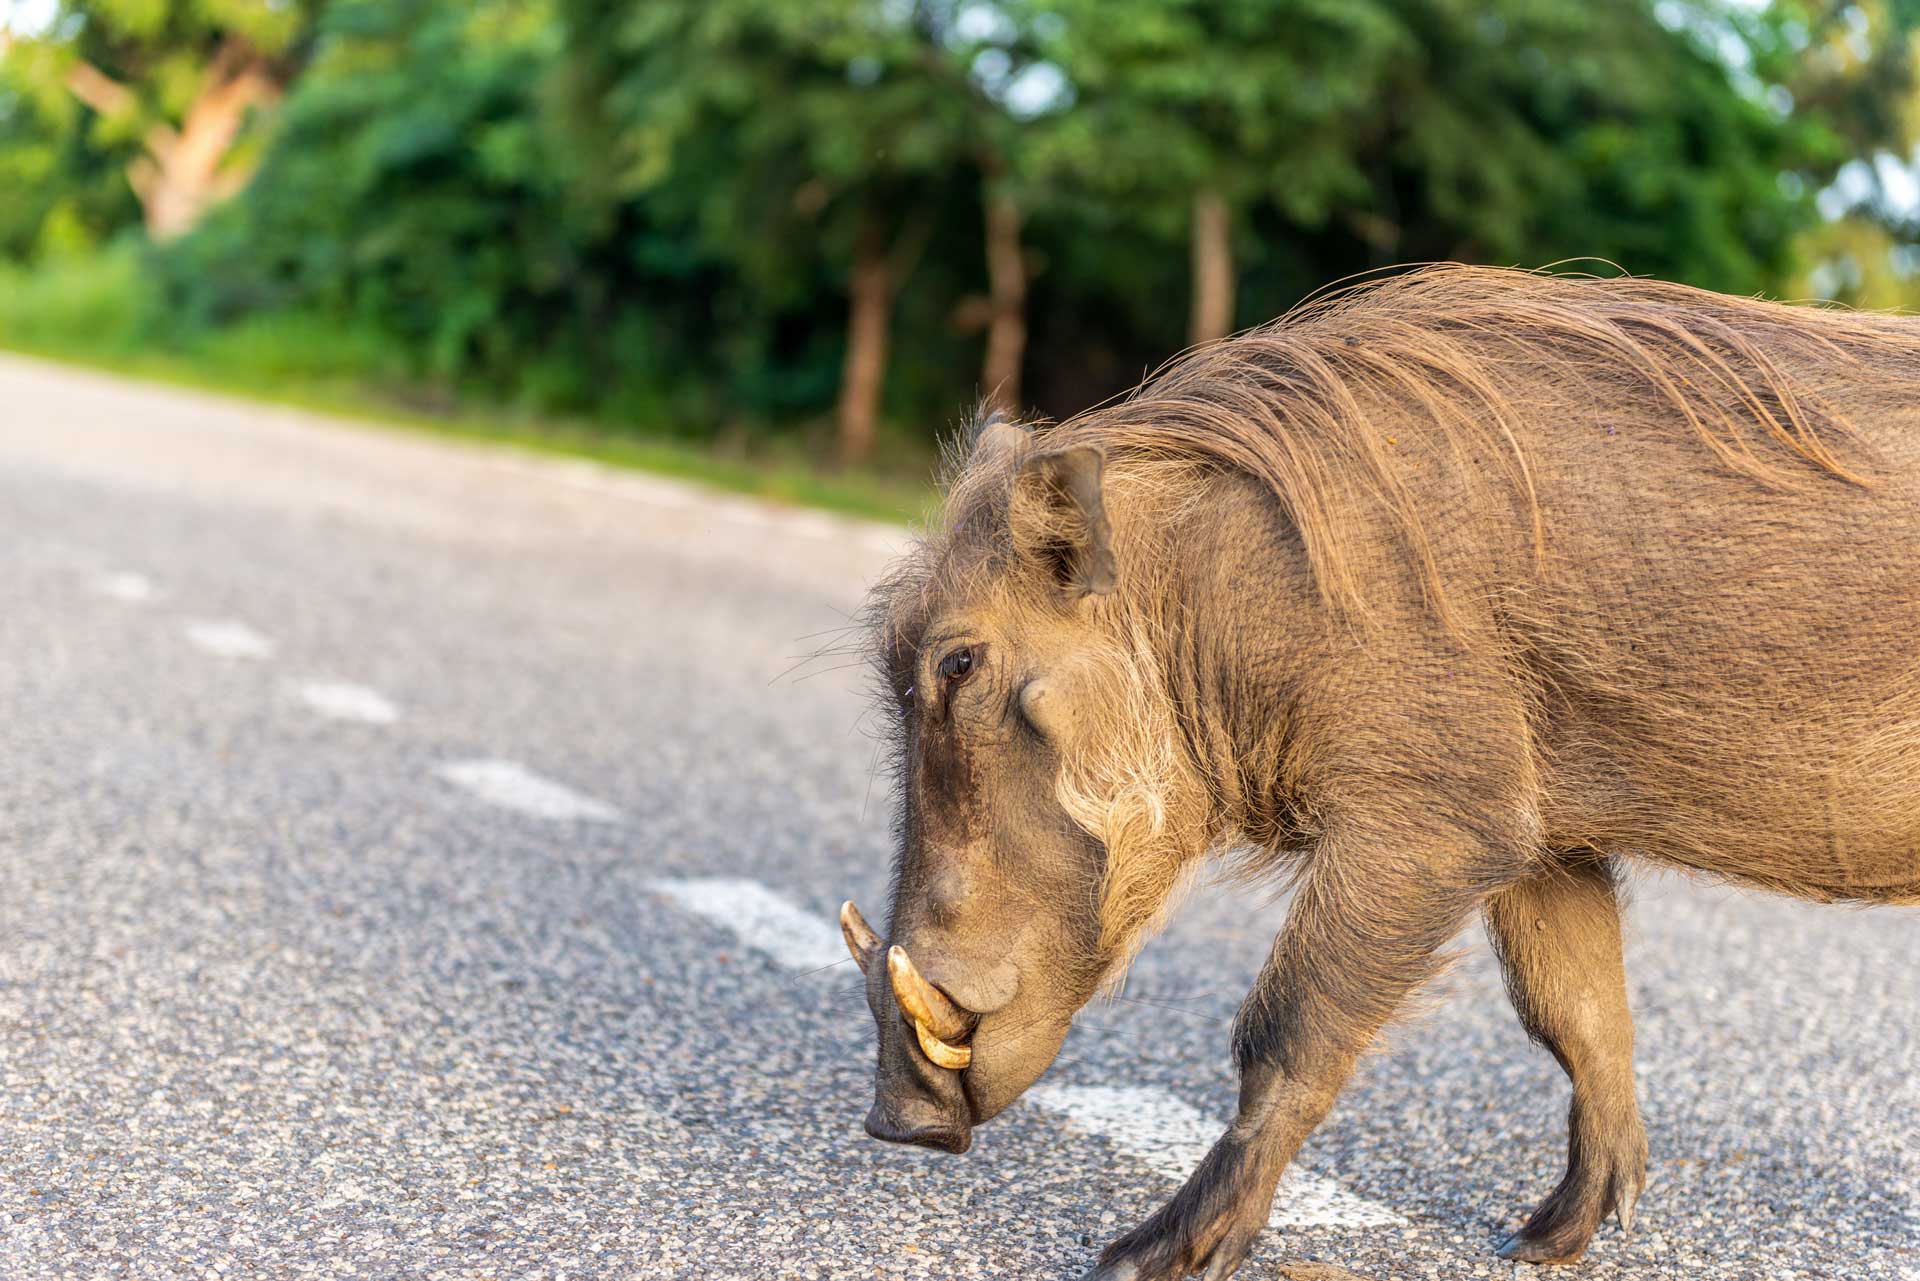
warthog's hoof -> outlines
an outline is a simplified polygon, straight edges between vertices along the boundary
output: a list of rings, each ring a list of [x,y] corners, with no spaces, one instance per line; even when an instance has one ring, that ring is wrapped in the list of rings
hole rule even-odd
[[[1500,1257],[1515,1261],[1547,1265],[1575,1263],[1583,1256],[1590,1236],[1573,1245],[1552,1238],[1538,1239],[1530,1238],[1523,1232],[1516,1232],[1508,1237],[1495,1251]]]
[[[1634,1210],[1645,1184],[1647,1151],[1644,1134],[1636,1121],[1601,1154],[1589,1157],[1574,1167],[1519,1231],[1507,1238],[1496,1250],[1501,1258],[1538,1264],[1569,1264],[1579,1261],[1606,1214],[1614,1214],[1624,1231],[1632,1226]]]
[[[1172,1201],[1139,1227],[1119,1238],[1104,1251],[1098,1264],[1082,1281],[1176,1281],[1197,1273],[1206,1281],[1225,1281],[1237,1271],[1268,1223],[1277,1175],[1262,1167],[1245,1146],[1230,1136],[1217,1143]]]

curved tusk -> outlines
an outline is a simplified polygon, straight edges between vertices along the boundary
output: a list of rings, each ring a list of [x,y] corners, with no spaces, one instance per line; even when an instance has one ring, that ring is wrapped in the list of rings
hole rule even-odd
[[[882,941],[870,927],[852,901],[846,901],[840,910],[839,921],[842,934],[850,953],[863,973],[869,970],[874,959],[882,949]]]
[[[892,987],[898,1002],[909,1018],[943,1042],[963,1041],[971,1032],[978,1019],[959,1007],[919,973],[904,948],[895,944],[888,950],[888,969]]]
[[[971,1047],[949,1045],[929,1031],[925,1024],[916,1020],[914,1026],[920,1048],[927,1058],[939,1067],[952,1070],[960,1070],[969,1066],[971,1061]]]

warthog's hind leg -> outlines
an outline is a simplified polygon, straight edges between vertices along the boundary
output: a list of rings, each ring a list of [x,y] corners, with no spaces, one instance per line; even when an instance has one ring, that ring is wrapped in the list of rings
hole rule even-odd
[[[1552,1052],[1572,1082],[1568,1168],[1563,1180],[1498,1252],[1505,1258],[1541,1263],[1570,1263],[1580,1258],[1603,1218],[1611,1211],[1627,1227],[1645,1182],[1647,1143],[1635,1100],[1632,1061],[1632,1031],[1622,959],[1618,902],[1610,868],[1604,859],[1588,855],[1565,858],[1488,899],[1486,917],[1514,1005],[1529,1035]]]

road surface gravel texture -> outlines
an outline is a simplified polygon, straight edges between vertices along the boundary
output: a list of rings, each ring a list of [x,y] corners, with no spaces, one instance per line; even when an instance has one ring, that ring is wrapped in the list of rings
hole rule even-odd
[[[985,1129],[963,1159],[879,1144],[863,1136],[873,1033],[829,922],[844,896],[884,912],[890,804],[855,667],[827,648],[905,536],[889,528],[707,495],[668,482],[0,359],[0,1278],[1069,1278],[1173,1191],[1184,1164],[1234,1106],[1226,1027],[1285,905],[1204,890],[1142,957],[1121,1000],[1087,1010],[1041,1090]],[[1630,1235],[1609,1224],[1574,1277],[1869,1281],[1920,1279],[1920,911],[1822,908],[1645,872],[1636,876],[1628,952],[1652,1179]],[[1560,1176],[1568,1089],[1550,1056],[1526,1043],[1477,930],[1448,976],[1378,1049],[1311,1142],[1245,1277],[1353,1273],[1376,1280],[1535,1277],[1491,1251]]]

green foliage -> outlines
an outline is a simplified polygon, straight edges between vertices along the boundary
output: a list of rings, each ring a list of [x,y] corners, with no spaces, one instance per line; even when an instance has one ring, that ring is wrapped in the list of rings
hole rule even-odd
[[[844,291],[856,240],[877,240],[907,287],[902,328],[915,355],[893,380],[891,402],[902,416],[933,411],[942,423],[968,394],[956,371],[977,366],[970,339],[956,340],[951,314],[956,302],[980,287],[979,207],[983,172],[998,165],[995,107],[968,77],[973,56],[985,43],[957,30],[958,5],[947,0],[817,0],[805,5],[777,5],[758,0],[678,0],[637,6],[621,0],[561,0],[568,46],[557,79],[563,129],[591,162],[576,166],[576,191],[588,206],[688,235],[687,249],[720,269],[708,277],[732,411],[762,418],[820,414],[834,401],[844,350]]]
[[[1807,199],[1780,178],[1830,153],[1829,133],[1819,119],[1784,119],[1768,104],[1767,91],[1791,65],[1784,14],[1670,7],[1696,20],[1697,28],[1670,30],[1647,4],[1541,3],[1537,0],[1252,0],[1232,5],[1152,0],[1044,0],[1050,22],[1041,49],[1077,90],[1071,105],[1038,122],[1035,161],[1098,199],[1136,204],[1176,227],[1196,186],[1215,188],[1241,207],[1265,205],[1278,222],[1317,237],[1323,277],[1391,262],[1446,257],[1529,263],[1583,255],[1614,258],[1631,270],[1736,290],[1758,289],[1778,276],[1787,244],[1812,213]]]
[[[79,253],[97,246],[119,228],[138,222],[139,208],[123,175],[125,157],[93,146],[86,131],[84,109],[49,77],[44,49],[22,45],[0,57],[0,194],[0,260]]]
[[[791,252],[767,241],[772,235],[825,226],[831,239],[852,234],[841,214],[860,214],[864,199],[879,197],[913,199],[951,184],[954,170],[968,167],[983,143],[977,99],[967,79],[969,43],[953,33],[953,5],[922,0],[895,5],[866,0],[816,0],[804,5],[767,4],[764,0],[679,0],[637,6],[620,0],[563,0],[575,120],[604,151],[601,173],[589,179],[606,199],[652,201],[689,215],[710,242],[740,257],[777,272]]]
[[[1590,255],[1608,258],[1637,273],[1665,276],[1733,292],[1761,290],[1779,277],[1794,234],[1813,219],[1811,201],[1780,177],[1825,154],[1829,136],[1818,120],[1786,118],[1766,103],[1767,75],[1782,34],[1770,14],[1701,10],[1702,31],[1669,30],[1651,8],[1536,5],[1514,0],[1486,6],[1438,0],[1418,8],[1416,39],[1425,53],[1417,72],[1426,92],[1389,138],[1401,181],[1434,210],[1431,228],[1416,241],[1393,245],[1397,257],[1462,256],[1509,262]],[[1743,66],[1729,72],[1727,48],[1737,49]]]
[[[520,396],[547,409],[579,409],[597,396],[619,401],[627,384],[646,386],[645,343],[634,344],[643,361],[608,384],[588,345],[654,322],[649,317],[609,315],[606,281],[588,256],[541,132],[539,85],[556,48],[555,29],[543,6],[506,0],[470,5],[407,0],[345,0],[327,13],[317,57],[281,114],[274,146],[247,196],[219,212],[165,260],[170,294],[189,321],[218,327],[255,313],[291,310],[386,340],[378,376],[443,385],[472,384],[493,395]]]
[[[1370,143],[1377,141],[1380,95],[1395,59],[1418,52],[1397,5],[1376,0],[1253,0],[1232,4],[1135,0],[1037,0],[1027,21],[1040,61],[1060,73],[1061,92],[1037,110],[1027,153],[1036,184],[1087,193],[1097,200],[1135,205],[1175,234],[1182,230],[1193,191],[1201,186],[1218,191],[1235,204],[1270,200],[1290,222],[1319,225],[1337,205],[1367,196]]]
[[[392,355],[381,375],[424,380],[448,395],[469,389],[538,409],[710,429],[728,416],[789,416],[832,395],[832,343],[784,316],[774,299],[744,296],[733,283],[750,268],[751,253],[722,259],[698,228],[701,212],[690,199],[592,198],[607,166],[585,139],[557,130],[556,85],[561,30],[548,6],[523,0],[338,0],[327,13],[314,63],[281,113],[273,147],[251,189],[165,258],[170,294],[189,322],[218,326],[256,312],[290,309],[329,318],[348,329],[384,335]],[[816,289],[795,286],[794,295],[811,300]]]
[[[25,197],[0,212],[0,254],[17,258],[44,252],[69,252],[96,245],[140,216],[130,179],[176,141],[185,120],[220,76],[252,71],[263,94],[295,72],[322,0],[57,0],[43,29],[0,43],[0,186],[17,182]],[[251,148],[245,144],[218,158],[236,178],[242,176]]]
[[[915,441],[948,424],[975,396],[985,275],[981,211],[990,190],[1018,200],[1029,272],[1027,394],[1044,411],[1064,414],[1127,386],[1184,342],[1193,194],[1219,192],[1234,214],[1241,323],[1265,320],[1328,280],[1402,261],[1454,257],[1529,265],[1581,257],[1736,292],[1781,288],[1798,277],[1797,247],[1898,261],[1912,227],[1807,241],[1817,194],[1858,157],[1912,145],[1917,0],[1243,0],[338,0],[328,2],[73,0],[81,35],[9,56],[0,84],[0,184],[27,197],[0,203],[0,256],[96,243],[137,217],[120,176],[140,129],[76,105],[55,74],[64,56],[92,57],[137,88],[144,121],[179,107],[194,59],[153,54],[165,41],[200,58],[223,15],[278,13],[287,33],[249,35],[303,70],[271,122],[253,184],[148,269],[167,337],[256,367],[350,375],[450,402],[469,392],[537,410],[709,436],[820,420],[833,406],[844,352],[848,270],[862,239],[884,243],[898,286],[886,409]]]
[[[552,33],[547,23],[502,21],[518,4],[447,5],[407,0],[359,0],[331,7],[317,57],[279,117],[274,146],[245,198],[222,209],[165,261],[175,298],[189,320],[219,325],[251,312],[295,308],[333,317],[344,326],[388,334],[419,376],[448,378],[495,364],[536,360],[543,335],[569,308],[573,256],[557,180],[543,160],[535,129],[535,88]]]
[[[0,261],[0,346],[17,349],[69,353],[111,361],[143,345],[158,318],[158,300],[147,279],[142,249],[123,242],[100,254],[60,256],[30,269]]]

